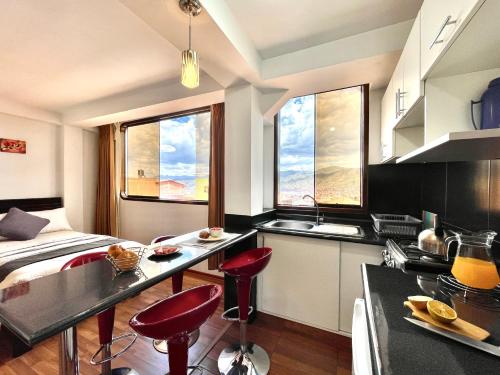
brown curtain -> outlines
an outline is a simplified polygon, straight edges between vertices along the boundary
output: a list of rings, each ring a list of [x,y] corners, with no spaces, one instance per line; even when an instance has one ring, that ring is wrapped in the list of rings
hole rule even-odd
[[[211,106],[211,138],[209,190],[208,211],[208,223],[209,227],[224,227],[224,129],[225,125],[224,116],[224,103],[219,103]],[[224,260],[224,255],[222,251],[217,254],[212,256],[208,260],[208,267],[210,270],[217,269],[220,263]]]
[[[98,173],[98,180],[96,206],[96,233],[114,236],[118,235],[117,214],[116,183],[116,166],[115,143],[115,124],[99,126],[99,150]]]

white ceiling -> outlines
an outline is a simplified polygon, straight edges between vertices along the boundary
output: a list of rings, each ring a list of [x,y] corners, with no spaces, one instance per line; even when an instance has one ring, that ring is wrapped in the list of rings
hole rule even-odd
[[[318,0],[310,1],[288,0],[225,0],[237,19],[248,34],[263,58],[269,58],[368,31],[385,26],[415,18],[423,0]]]
[[[98,125],[104,119],[130,119],[145,108],[161,109],[164,102],[171,101],[185,105],[188,98],[208,98],[207,94],[246,81],[265,92],[286,93],[265,115],[270,116],[287,97],[359,83],[369,83],[376,89],[387,84],[412,22],[397,23],[415,17],[422,0],[354,0],[344,1],[322,0],[201,0],[204,7],[201,15],[193,19],[193,48],[199,52],[202,75],[199,89],[189,90],[179,85],[180,65],[180,51],[187,47],[187,16],[179,9],[177,0],[24,0],[0,2],[0,46],[2,53],[0,60],[0,112],[34,114],[39,118],[56,118],[58,123]],[[356,34],[356,46],[343,40],[314,48],[308,48]]]
[[[70,106],[175,77],[179,74],[179,51],[116,0],[24,0],[20,1],[2,1],[0,11],[0,49],[2,53],[0,68],[2,75],[0,82],[0,97],[5,97],[36,107],[59,112]]]

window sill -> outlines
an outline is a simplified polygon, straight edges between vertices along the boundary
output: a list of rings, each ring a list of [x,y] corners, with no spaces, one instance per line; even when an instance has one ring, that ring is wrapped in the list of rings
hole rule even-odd
[[[136,201],[148,202],[159,203],[181,204],[198,205],[208,205],[208,201],[186,200],[183,201],[179,200],[171,200],[161,199],[153,197],[137,196],[131,196],[127,195],[122,192],[119,197],[123,200]]]

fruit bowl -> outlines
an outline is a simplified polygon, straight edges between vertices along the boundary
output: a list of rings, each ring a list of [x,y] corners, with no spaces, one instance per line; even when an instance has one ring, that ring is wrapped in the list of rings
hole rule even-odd
[[[122,272],[135,271],[138,267],[146,248],[144,247],[131,247],[123,250],[118,256],[114,257],[110,255],[106,257],[110,262],[115,270],[118,272]]]

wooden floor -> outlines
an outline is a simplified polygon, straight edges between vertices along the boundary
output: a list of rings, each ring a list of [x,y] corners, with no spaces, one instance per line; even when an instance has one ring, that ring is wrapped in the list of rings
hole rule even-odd
[[[351,339],[260,313],[257,320],[249,328],[248,334],[249,339],[261,345],[271,357],[271,375],[312,375],[319,374],[342,375],[351,373]],[[58,338],[53,337],[38,345],[34,349],[20,357],[12,359],[4,337],[0,337],[0,375],[47,375],[58,374]],[[230,343],[237,342],[239,330],[235,322],[229,328],[227,323],[219,318],[222,311],[222,303],[216,314],[202,327],[200,339],[190,350],[190,361],[194,361],[210,350],[202,364],[215,372],[217,358],[221,350]],[[154,375],[163,374],[168,371],[168,357],[153,350],[150,339],[139,337],[134,345],[123,355],[113,361],[113,367],[128,366],[135,368],[141,375]],[[115,336],[128,330],[128,319],[139,310],[170,293],[171,287],[169,279],[128,300],[116,307]],[[98,347],[98,334],[96,317],[91,317],[78,325],[78,333],[81,375],[100,374],[99,368],[89,364],[88,360]],[[184,289],[209,283],[196,274],[189,274],[184,277]],[[223,329],[227,331],[211,351],[210,346]]]

